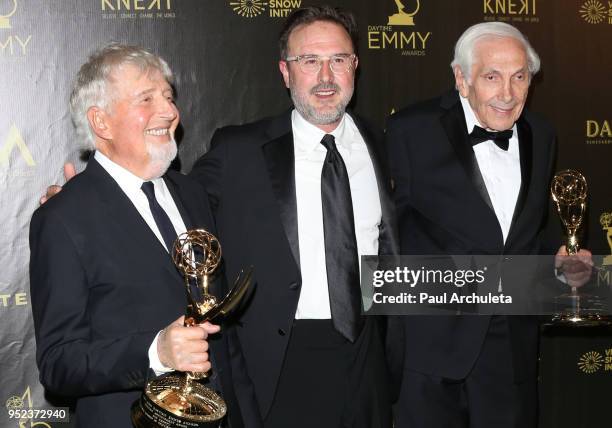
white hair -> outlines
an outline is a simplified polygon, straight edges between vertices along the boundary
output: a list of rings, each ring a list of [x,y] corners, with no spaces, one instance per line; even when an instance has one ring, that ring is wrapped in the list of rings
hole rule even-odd
[[[450,65],[453,71],[457,65],[465,77],[469,82],[471,77],[471,68],[475,61],[474,54],[476,42],[484,38],[494,37],[501,38],[512,38],[520,42],[523,46],[527,55],[528,69],[531,76],[535,75],[540,70],[540,58],[524,35],[516,28],[509,24],[501,22],[484,22],[469,27],[460,37],[455,45],[454,54],[454,58]]]
[[[137,67],[144,72],[157,69],[169,83],[173,83],[173,74],[167,63],[160,57],[141,47],[112,43],[93,53],[86,63],[82,65],[77,75],[70,97],[70,110],[72,118],[79,140],[89,149],[95,149],[95,136],[89,124],[87,112],[90,107],[95,106],[105,110],[111,103],[111,98],[108,92],[108,84],[111,73],[117,68],[125,64],[129,64]]]

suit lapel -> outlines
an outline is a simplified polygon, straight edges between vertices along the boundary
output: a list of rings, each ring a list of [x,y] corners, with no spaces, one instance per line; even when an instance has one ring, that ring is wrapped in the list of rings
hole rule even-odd
[[[505,243],[508,244],[516,223],[524,207],[528,193],[531,180],[533,156],[533,139],[531,127],[527,121],[521,116],[517,122],[521,176],[521,184],[514,211],[508,238]]]
[[[457,155],[460,162],[473,185],[487,206],[493,211],[493,206],[477,162],[474,152],[470,143],[464,116],[461,104],[458,99],[458,94],[454,93],[445,97],[442,102],[442,106],[446,111],[440,118],[443,127]]]
[[[122,230],[121,235],[127,238],[130,242],[142,255],[144,259],[150,260],[152,264],[161,264],[174,275],[181,279],[166,250],[149,227],[131,201],[116,182],[96,160],[91,158],[88,163],[86,171],[94,180],[103,205],[109,218],[118,218],[122,220],[114,224]],[[174,283],[167,286],[176,287]]]
[[[390,184],[386,170],[383,166],[384,154],[380,152],[381,144],[376,145],[376,140],[368,128],[359,117],[351,114],[358,129],[366,144],[373,166],[377,182],[382,214],[382,219],[379,234],[379,254],[384,255],[399,254],[399,245],[397,241],[398,232],[396,225],[394,204],[391,197]]]
[[[297,210],[295,179],[295,166],[294,147],[290,113],[286,113],[269,127],[268,134],[272,139],[262,146],[262,150],[273,191],[278,203],[281,220],[292,254],[297,266],[300,267]]]

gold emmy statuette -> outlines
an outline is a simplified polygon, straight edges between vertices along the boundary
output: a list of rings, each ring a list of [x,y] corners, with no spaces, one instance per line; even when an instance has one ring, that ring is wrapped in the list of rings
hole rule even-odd
[[[555,175],[551,184],[551,195],[557,209],[561,222],[565,228],[567,237],[566,244],[568,255],[576,254],[580,248],[577,233],[584,220],[586,208],[587,190],[587,183],[585,178],[580,172],[573,170],[564,170]],[[571,293],[555,298],[556,309],[553,318],[553,322],[560,323],[570,323],[578,325],[593,325],[605,322],[600,301],[597,297],[579,293],[576,287],[571,287]]]
[[[573,170],[565,170],[556,174],[551,184],[551,196],[557,208],[558,213],[562,223],[565,227],[567,234],[567,244],[566,244],[568,255],[576,254],[580,248],[577,236],[577,232],[583,222],[584,216],[586,210],[587,184],[586,180],[580,172]]]
[[[404,10],[405,7],[400,0],[395,0],[396,5],[399,12],[388,17],[388,25],[409,26],[415,25],[413,17],[417,14],[420,7],[420,2],[421,1],[417,0],[417,5],[415,10],[411,13],[406,13]]]
[[[612,264],[612,212],[605,212],[601,214],[599,221],[603,229],[606,233],[607,242],[610,248],[610,254],[603,258],[603,265],[607,266]]]
[[[132,422],[136,428],[151,428],[155,427],[174,428],[196,427],[201,428],[218,427],[227,410],[224,400],[215,392],[201,384],[198,380],[205,378],[207,373],[199,372],[191,372],[181,373],[173,372],[148,382],[142,395],[132,406]],[[185,326],[191,326],[226,315],[234,309],[245,295],[251,283],[252,268],[245,274],[241,271],[229,293],[221,300],[209,293],[209,282],[211,276],[221,261],[221,247],[216,237],[202,228],[184,232],[176,239],[173,250],[173,260],[177,268],[184,275],[188,301],[185,318]],[[197,287],[197,294],[192,288]]]

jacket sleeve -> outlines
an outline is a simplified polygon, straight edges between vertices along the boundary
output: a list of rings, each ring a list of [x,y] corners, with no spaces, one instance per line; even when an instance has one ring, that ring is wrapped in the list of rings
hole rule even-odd
[[[157,331],[135,332],[107,337],[93,337],[90,322],[91,315],[89,309],[91,305],[87,272],[74,242],[74,233],[70,233],[58,212],[43,208],[34,213],[30,227],[30,277],[32,306],[37,348],[37,360],[41,383],[51,392],[64,396],[80,396],[138,389],[143,387],[148,367],[147,351]]]

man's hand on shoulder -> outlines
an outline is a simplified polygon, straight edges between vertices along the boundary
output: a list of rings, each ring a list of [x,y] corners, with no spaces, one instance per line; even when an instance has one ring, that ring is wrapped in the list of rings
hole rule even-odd
[[[208,322],[190,327],[184,326],[184,316],[182,316],[163,330],[158,337],[157,350],[160,362],[165,366],[179,371],[206,372],[211,368],[208,352],[208,335],[216,333],[220,331],[220,327]]]
[[[45,195],[42,196],[39,201],[40,205],[41,205],[48,201],[52,197],[58,193],[62,190],[62,186],[58,185],[52,185],[47,188]],[[76,170],[74,164],[67,162],[64,166],[63,171],[64,169],[64,177],[66,182],[76,175]]]
[[[565,245],[562,245],[559,249],[555,257],[555,268],[564,275],[568,285],[572,287],[580,287],[584,285],[590,280],[592,273],[594,264],[592,259],[592,255],[590,251],[585,249],[580,249],[577,254],[569,255]]]

